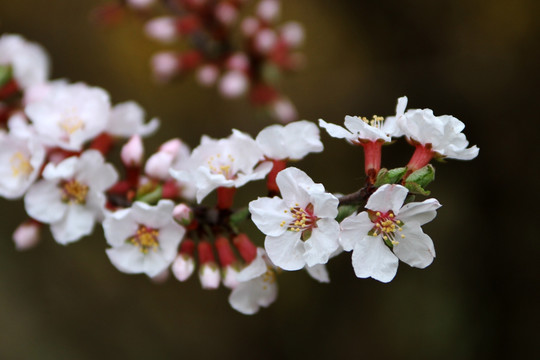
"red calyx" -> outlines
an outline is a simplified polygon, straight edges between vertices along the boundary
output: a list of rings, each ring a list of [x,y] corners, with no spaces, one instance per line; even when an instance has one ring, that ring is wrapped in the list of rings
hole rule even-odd
[[[237,260],[232,249],[231,245],[229,241],[226,237],[220,236],[215,240],[215,246],[217,250],[219,260],[222,267],[222,269],[236,262]]]
[[[239,252],[241,256],[246,263],[250,263],[256,258],[257,254],[257,249],[255,245],[254,245],[246,234],[240,234],[233,238],[233,243]]]
[[[213,253],[212,246],[208,241],[203,241],[199,242],[197,247],[199,260],[200,264],[203,265],[209,263],[215,263],[215,258]]]

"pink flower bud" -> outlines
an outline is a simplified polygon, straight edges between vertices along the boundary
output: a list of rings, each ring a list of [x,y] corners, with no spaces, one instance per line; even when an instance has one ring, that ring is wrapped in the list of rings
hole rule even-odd
[[[212,65],[205,65],[200,67],[197,71],[196,76],[199,83],[204,86],[209,86],[213,85],[216,81],[219,74],[218,68],[216,66]]]
[[[13,234],[13,240],[15,244],[16,249],[20,251],[28,250],[33,247],[39,242],[40,238],[40,225],[33,221],[28,221],[19,225]]]
[[[171,267],[173,274],[178,280],[182,282],[187,280],[191,276],[194,271],[195,267],[195,260],[191,255],[187,254],[179,254],[174,261]]]
[[[144,149],[141,137],[138,135],[133,135],[127,143],[122,147],[121,152],[121,157],[123,164],[127,167],[137,167],[141,165],[144,154]]]
[[[238,10],[234,6],[227,2],[219,2],[215,9],[215,15],[218,20],[223,24],[228,26],[232,24],[236,19],[238,15]]]
[[[229,70],[235,70],[245,72],[249,69],[249,60],[246,54],[244,53],[239,52],[232,55],[227,59],[226,66]]]
[[[246,76],[242,72],[236,71],[229,71],[220,79],[219,88],[220,93],[225,97],[230,98],[235,98],[240,96],[244,94],[248,87],[248,81]]]
[[[281,35],[286,44],[291,47],[298,47],[303,43],[304,39],[304,29],[299,23],[295,22],[288,22],[281,27]]]
[[[189,206],[185,204],[181,203],[183,204],[178,204],[173,210],[173,216],[177,221],[183,225],[188,226],[191,221],[193,217],[193,212]]]
[[[152,39],[159,41],[163,43],[170,43],[177,39],[176,21],[174,17],[164,16],[155,18],[149,21],[145,25],[144,30],[147,36]]]
[[[257,249],[255,245],[254,245],[246,234],[242,233],[233,238],[233,242],[234,246],[235,246],[243,259],[246,263],[250,263],[256,258],[257,254]]]
[[[277,35],[273,30],[269,29],[264,29],[256,33],[254,41],[254,46],[260,53],[265,54],[269,53],[274,47],[277,41]]]
[[[298,120],[298,115],[296,109],[292,103],[287,99],[281,98],[274,102],[272,106],[272,111],[274,115],[280,122],[284,123],[288,123],[293,121]]]
[[[172,138],[174,139],[169,140],[161,145],[159,148],[159,151],[168,153],[174,156],[177,156],[182,146],[182,142],[181,140],[177,138]]]
[[[171,52],[161,52],[154,55],[151,60],[151,68],[154,75],[157,81],[165,82],[177,74],[180,69],[180,65],[177,57],[175,53]]]
[[[256,33],[259,28],[260,24],[259,25],[259,20],[253,17],[247,17],[242,21],[241,25],[242,33],[247,37],[251,37]]]
[[[201,265],[199,271],[199,278],[201,285],[203,289],[218,289],[221,278],[219,270],[215,263],[206,263],[208,264]]]
[[[145,173],[151,177],[163,180],[169,179],[169,169],[174,159],[174,156],[166,152],[161,151],[152,155],[147,161],[145,167]]]
[[[264,20],[268,22],[272,22],[278,17],[280,10],[280,5],[279,1],[275,0],[262,0],[258,5],[256,11],[257,16]]]

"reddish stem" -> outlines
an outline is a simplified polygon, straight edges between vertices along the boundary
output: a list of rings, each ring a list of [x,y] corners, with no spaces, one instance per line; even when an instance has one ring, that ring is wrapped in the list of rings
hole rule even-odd
[[[408,170],[406,175],[404,179],[413,172],[425,166],[430,162],[434,155],[431,144],[415,144],[416,149],[409,162],[407,166]]]
[[[374,183],[377,175],[380,169],[381,163],[381,150],[383,142],[381,141],[370,141],[361,143],[364,149],[365,161],[365,172],[368,177],[370,183]]]
[[[280,192],[276,182],[276,177],[279,172],[286,168],[287,164],[287,160],[272,160],[273,164],[273,165],[272,169],[268,175],[267,182],[267,186],[269,193],[274,194],[279,194]]]
[[[217,190],[218,202],[217,207],[222,210],[231,208],[233,204],[235,192],[236,192],[236,188],[234,187],[229,188],[225,187],[218,187]]]

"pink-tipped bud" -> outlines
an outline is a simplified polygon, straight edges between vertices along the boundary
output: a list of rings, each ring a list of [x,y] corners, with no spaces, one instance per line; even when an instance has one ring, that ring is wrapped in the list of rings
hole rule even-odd
[[[248,80],[245,74],[239,71],[230,71],[221,77],[219,84],[219,90],[222,95],[227,98],[234,98],[242,96],[247,90],[248,86]]]
[[[287,45],[292,48],[300,46],[303,42],[305,37],[304,32],[302,25],[297,22],[288,22],[281,27],[281,36]]]
[[[246,72],[249,68],[249,59],[246,54],[241,52],[237,52],[229,57],[226,62],[226,67],[230,70],[235,70],[243,72]]]
[[[178,221],[182,225],[186,226],[190,224],[193,218],[193,212],[191,208],[187,205],[182,203],[175,206],[173,210],[173,215],[174,219]]]
[[[153,178],[164,180],[170,177],[169,170],[174,159],[174,156],[166,152],[160,151],[150,156],[145,165],[145,173],[149,176]]]
[[[208,264],[201,265],[199,271],[199,278],[201,285],[203,289],[218,289],[221,278],[220,271],[215,263],[206,263]]]
[[[255,34],[258,30],[260,26],[259,20],[253,17],[247,17],[242,21],[241,25],[241,29],[243,34],[248,38],[254,36]]]
[[[298,114],[296,109],[294,105],[289,100],[284,98],[280,98],[272,104],[272,112],[276,119],[283,123],[287,123],[298,120]]]
[[[251,241],[247,235],[242,233],[233,238],[233,243],[235,247],[236,247],[244,261],[247,263],[251,263],[255,259],[257,255],[257,249],[255,245]]]
[[[177,156],[183,144],[181,140],[177,138],[172,138],[174,139],[169,140],[161,145],[159,148],[159,151],[168,153],[174,156]]]
[[[40,238],[40,225],[33,221],[28,221],[19,225],[13,234],[13,240],[15,244],[16,249],[20,251],[27,250],[34,247],[39,242]]]
[[[197,71],[196,76],[198,82],[203,86],[212,86],[216,81],[218,77],[219,73],[218,69],[216,66],[212,65],[205,65],[200,67]]]
[[[149,21],[145,25],[144,30],[147,36],[152,39],[164,43],[171,43],[177,39],[177,32],[176,21],[174,17],[164,16],[155,18]]]
[[[154,55],[151,60],[151,68],[156,80],[160,82],[167,82],[180,71],[180,64],[178,58],[176,54],[172,52],[159,52]]]
[[[139,10],[143,10],[148,8],[154,4],[155,0],[127,0],[127,2],[128,6],[134,9]]]
[[[270,29],[266,28],[261,30],[256,33],[254,40],[254,46],[256,50],[262,54],[267,54],[273,49],[277,42],[278,37],[274,31]]]
[[[215,9],[215,17],[223,24],[227,26],[231,25],[238,17],[238,10],[234,6],[227,2],[219,2]]]
[[[237,287],[239,283],[238,279],[237,279],[239,271],[233,266],[228,266],[222,269],[222,281],[224,286],[230,289],[233,289]]]
[[[195,261],[192,255],[186,254],[179,254],[174,261],[171,267],[173,274],[178,280],[182,282],[187,280],[191,276],[194,271],[195,267]]]
[[[121,157],[123,164],[127,167],[138,167],[141,165],[144,154],[144,148],[142,140],[139,135],[133,135],[127,143],[122,147],[121,152]]]
[[[261,0],[258,5],[256,11],[256,15],[267,22],[271,22],[277,19],[279,15],[280,9],[280,5],[279,1],[275,0]]]

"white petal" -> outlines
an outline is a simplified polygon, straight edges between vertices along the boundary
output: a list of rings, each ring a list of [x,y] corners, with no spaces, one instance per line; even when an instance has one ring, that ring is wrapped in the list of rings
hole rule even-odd
[[[377,189],[370,197],[365,207],[371,210],[375,211],[386,212],[392,210],[396,214],[398,213],[409,191],[404,187],[400,185],[392,184],[394,185],[386,184]]]
[[[340,225],[341,229],[339,242],[345,251],[351,251],[359,240],[363,239],[374,226],[374,225],[369,218],[368,213],[364,211],[357,215],[350,216],[343,220]]]
[[[317,223],[318,227],[313,229],[311,236],[304,244],[305,248],[304,258],[308,266],[313,266],[317,264],[323,264],[327,263],[330,256],[339,246],[338,240],[339,236],[339,224],[334,219],[320,219]]]
[[[339,201],[334,195],[327,193],[310,193],[311,202],[314,207],[313,211],[316,216],[322,218],[335,218],[338,214],[338,209]]]
[[[143,272],[144,260],[145,255],[135,246],[130,244],[125,244],[118,247],[107,249],[106,252],[112,264],[119,270],[123,272],[132,274],[137,273]]]
[[[144,255],[142,272],[148,276],[153,277],[157,275],[163,271],[171,264],[174,259],[174,255],[171,259],[165,259],[163,252],[159,251],[150,251]]]
[[[285,142],[284,147],[288,154],[288,158],[292,160],[298,160],[304,158],[308,153],[317,152],[321,152],[323,149],[323,145],[320,140],[319,129],[314,123],[304,120],[290,123],[284,127],[283,131],[285,134]]]
[[[319,125],[320,127],[325,128],[329,135],[335,138],[342,138],[346,139],[350,141],[352,140],[356,140],[357,138],[356,136],[348,131],[344,128],[340,126],[334,124],[328,123],[321,119],[319,119]]]
[[[392,280],[397,272],[398,264],[398,259],[384,243],[380,237],[366,236],[359,241],[355,245],[352,256],[352,261],[354,270],[357,277],[362,278],[366,278],[371,277],[379,281],[386,283]]]
[[[266,256],[265,250],[261,248],[257,248],[257,256],[251,263],[241,270],[241,271],[238,275],[237,280],[241,282],[249,281],[262,275],[269,269],[263,257]]]
[[[229,297],[229,302],[232,308],[244,314],[249,315],[255,314],[261,307],[266,307],[273,303],[277,297],[277,284],[274,282],[265,281],[260,277],[259,277],[247,282],[241,283],[232,291]]]
[[[432,239],[422,231],[419,225],[413,223],[411,224],[405,224],[402,231],[406,238],[399,239],[399,244],[395,245],[393,249],[397,257],[402,261],[413,267],[420,268],[425,268],[431,264],[435,256],[435,251]]]
[[[277,266],[289,271],[298,270],[304,267],[305,261],[303,257],[304,249],[304,245],[300,238],[300,233],[289,231],[287,231],[278,237],[267,236],[265,240],[265,249],[270,260]]]
[[[306,265],[306,269],[309,275],[316,280],[322,283],[329,283],[330,281],[328,273],[325,265],[323,264],[318,264],[311,267]]]
[[[95,216],[92,210],[82,205],[73,204],[67,207],[65,217],[61,220],[51,224],[51,231],[56,241],[61,244],[65,245],[78,240],[82,237],[91,234],[95,221]]]
[[[367,140],[372,141],[382,140],[386,142],[390,142],[391,138],[381,129],[370,125],[366,123],[361,119],[357,117],[347,116],[345,118],[345,125],[349,131],[355,135],[355,139]]]
[[[26,212],[33,218],[44,223],[50,223],[59,221],[64,215],[67,210],[67,204],[61,201],[61,197],[60,190],[57,186],[56,182],[45,180],[41,180],[30,187],[24,199]]]
[[[399,219],[406,223],[410,222],[414,222],[420,225],[423,225],[433,220],[436,216],[436,210],[442,206],[436,199],[428,199],[422,202],[417,202],[409,203],[402,207],[398,215]]]
[[[313,186],[316,190],[318,188],[311,178],[304,172],[294,167],[289,167],[279,172],[276,178],[276,183],[280,190],[282,196],[286,203],[299,203],[299,206],[304,207],[309,203],[310,199],[307,191]]]
[[[114,247],[116,247],[124,245],[127,239],[135,235],[138,228],[138,225],[130,215],[132,209],[128,208],[128,209],[119,210],[114,213],[107,214],[103,223],[104,234],[108,244]]]
[[[288,224],[292,221],[292,217],[288,211],[287,207],[283,200],[278,197],[270,198],[264,197],[266,198],[259,198],[249,203],[249,210],[252,216],[251,219],[255,224],[265,235],[278,236],[282,234],[287,228]],[[286,225],[280,226],[284,220]]]

